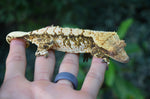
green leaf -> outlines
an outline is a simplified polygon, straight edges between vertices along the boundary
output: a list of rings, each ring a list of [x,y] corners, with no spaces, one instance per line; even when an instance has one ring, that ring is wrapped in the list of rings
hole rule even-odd
[[[83,83],[84,79],[86,75],[86,74],[81,67],[80,69],[79,67],[79,72],[77,77],[78,81],[78,88],[76,89],[80,89]]]
[[[144,97],[142,93],[141,93],[139,89],[134,86],[132,86],[134,85],[129,82],[118,76],[116,77],[117,79],[116,78],[115,83],[113,87],[113,89],[116,94],[119,98],[120,99],[144,99]]]
[[[141,49],[137,43],[129,43],[127,47],[125,48],[128,54],[131,53],[140,52],[141,50]]]
[[[106,69],[105,80],[106,85],[111,86],[109,87],[113,86],[115,79],[115,64],[111,61],[110,60],[109,69],[107,71]]]
[[[125,37],[125,36],[129,28],[132,24],[133,23],[133,19],[131,18],[128,19],[122,22],[120,26],[119,27],[117,32],[121,40],[122,39]]]

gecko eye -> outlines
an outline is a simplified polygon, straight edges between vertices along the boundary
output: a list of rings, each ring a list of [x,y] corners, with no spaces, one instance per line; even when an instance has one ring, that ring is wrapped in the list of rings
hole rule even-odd
[[[124,48],[126,45],[124,41],[125,40],[121,40],[119,44],[120,49],[121,48]]]

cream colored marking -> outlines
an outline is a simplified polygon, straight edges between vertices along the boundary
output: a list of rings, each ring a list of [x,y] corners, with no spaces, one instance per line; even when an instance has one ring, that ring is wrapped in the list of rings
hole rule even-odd
[[[48,28],[43,28],[41,29],[37,30],[39,31],[34,30],[32,33],[33,34],[43,34],[46,30]]]
[[[84,30],[83,35],[87,37],[93,37],[93,34],[91,32],[93,31],[89,30]]]
[[[62,32],[65,36],[69,36],[67,35],[71,34],[71,29],[69,28],[62,28]]]
[[[72,34],[76,36],[81,35],[82,35],[83,31],[84,30],[80,29],[75,28],[77,29],[72,29]]]
[[[47,33],[52,35],[56,34],[54,32],[55,27],[53,26],[49,26],[51,27],[48,27]]]
[[[61,34],[61,28],[57,26],[54,31],[55,31],[56,34],[59,35]]]

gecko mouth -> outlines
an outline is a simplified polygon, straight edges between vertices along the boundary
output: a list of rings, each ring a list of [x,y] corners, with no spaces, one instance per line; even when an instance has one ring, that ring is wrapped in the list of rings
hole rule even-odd
[[[129,58],[127,54],[123,48],[119,50],[116,54],[117,55],[110,56],[111,58],[122,63],[127,63],[129,60]]]
[[[95,47],[100,50],[100,52],[104,53],[105,56],[106,54],[106,56],[111,58],[122,63],[127,63],[129,60],[129,58],[124,49],[125,48],[122,48],[118,50],[115,52],[110,52],[101,47],[99,47],[96,45]]]

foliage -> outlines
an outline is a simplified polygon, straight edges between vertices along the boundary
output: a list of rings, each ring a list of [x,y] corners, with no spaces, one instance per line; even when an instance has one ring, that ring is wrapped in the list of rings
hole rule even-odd
[[[112,88],[113,92],[115,92],[115,93],[117,96],[118,97],[122,99],[144,99],[144,97],[138,88],[137,88],[129,82],[123,79],[117,72],[118,71],[122,70],[121,69],[116,67],[117,63],[116,65],[113,61],[110,61],[110,66],[108,67],[110,67],[108,71],[106,71],[106,75],[105,80],[106,85]],[[125,36],[129,28],[133,23],[133,19],[131,18],[129,19],[128,19],[122,22],[118,30],[118,34],[121,39],[123,39]],[[128,53],[129,51],[132,52],[129,49],[129,48],[135,52],[137,49],[138,51],[138,49],[137,45],[128,44]],[[134,48],[135,46],[135,50]]]
[[[121,77],[118,72],[122,70],[119,68],[117,68],[117,64],[114,63],[116,62],[110,61],[109,69],[106,71],[105,78],[105,84],[109,87],[110,87],[112,91],[116,96],[117,97],[120,99],[144,99],[144,96],[143,95],[138,88],[137,89],[134,85],[127,81],[122,78]],[[133,23],[133,19],[129,18],[131,19],[128,19],[122,22],[119,29],[117,30],[119,31],[118,34],[120,37],[120,38],[124,38],[127,32],[127,31],[132,24]],[[85,74],[83,70],[82,70],[85,65],[82,63],[80,66],[79,74],[78,79],[79,77],[80,86],[82,85],[81,82],[82,80],[85,76]],[[129,48],[128,46],[128,52],[131,52],[133,50],[134,52],[139,49],[138,48],[137,45],[128,44]],[[131,45],[131,49],[130,47]],[[82,69],[81,67],[82,65]]]
[[[133,19],[131,18],[129,19],[128,19],[122,22],[117,32],[121,40],[122,39],[125,37],[125,36],[127,32],[127,31],[132,24],[133,23]]]

